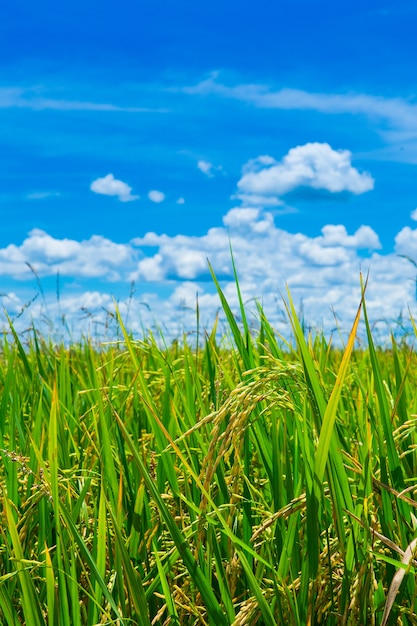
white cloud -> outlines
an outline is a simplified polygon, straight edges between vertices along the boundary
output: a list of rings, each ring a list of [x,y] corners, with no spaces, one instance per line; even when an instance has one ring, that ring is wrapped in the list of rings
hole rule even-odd
[[[362,93],[317,93],[288,88],[276,89],[266,84],[241,84],[227,85],[220,82],[218,73],[213,73],[209,78],[193,86],[182,88],[182,92],[190,95],[211,96],[230,99],[248,104],[260,109],[264,108],[282,110],[319,112],[324,115],[349,115],[366,117],[373,128],[386,144],[378,148],[363,152],[361,157],[417,164],[417,102],[414,94],[393,98]]]
[[[243,192],[246,202],[252,194],[256,199],[260,196],[273,197],[279,197],[299,187],[308,187],[318,190],[324,190],[334,193],[346,191],[356,194],[360,194],[373,189],[374,181],[370,174],[366,172],[361,173],[351,165],[352,154],[347,150],[334,150],[326,143],[319,143],[315,142],[292,148],[279,163],[270,156],[264,155],[250,161],[243,167],[243,175],[238,184],[239,192]]]
[[[164,201],[165,199],[165,194],[157,190],[152,190],[148,193],[148,197],[152,202],[156,203],[160,203]]]
[[[417,208],[415,209],[411,212],[410,216],[412,220],[417,221]]]
[[[322,228],[323,236],[320,238],[323,246],[338,245],[350,248],[376,250],[382,247],[378,237],[374,230],[368,226],[362,225],[352,236],[348,235],[345,226],[341,225],[327,225]]]
[[[91,191],[99,194],[118,197],[120,201],[124,202],[136,200],[139,196],[131,194],[132,188],[126,183],[120,180],[114,178],[113,174],[111,173],[102,178],[99,178],[93,181],[90,186]]]
[[[163,266],[163,262],[164,260],[161,254],[157,253],[152,257],[144,259],[138,262],[137,269],[131,274],[130,279],[133,280],[141,279],[142,277],[146,277],[146,281],[153,282],[163,281],[166,277],[166,272]]]
[[[287,207],[284,206],[284,202],[278,198],[274,196],[261,195],[249,193],[237,193],[230,198],[233,199],[239,199],[244,206],[253,206],[261,208],[264,207],[273,207],[282,206],[285,208],[285,212],[289,212]],[[283,210],[280,212],[284,212]]]
[[[198,169],[202,172],[208,176],[212,176],[213,175],[211,171],[213,167],[213,165],[209,162],[203,160],[199,160],[197,164]]]
[[[249,231],[256,234],[262,234],[266,233],[271,229],[275,229],[273,215],[267,212],[263,213],[257,208],[249,208],[248,207],[231,209],[223,218],[223,223],[233,231],[245,233]]]
[[[409,256],[409,257],[414,259],[417,263],[417,229],[413,230],[407,226],[402,229],[395,237],[395,249],[398,254]]]
[[[272,214],[257,208],[233,208],[223,218],[225,228],[211,228],[204,237],[188,237],[181,235],[173,237],[148,233],[144,238],[132,240],[134,245],[140,247],[157,247],[158,251],[154,256],[140,261],[136,270],[131,275],[131,279],[149,281],[155,280],[155,276],[170,278],[204,280],[207,276],[207,257],[218,272],[224,275],[232,276],[232,270],[229,249],[229,237],[232,244],[235,257],[241,265],[241,269],[247,280],[253,280],[261,290],[275,281],[290,282],[293,275],[299,276],[300,272],[310,276],[311,285],[315,280],[312,271],[313,266],[343,267],[345,272],[347,265],[358,272],[363,259],[358,254],[359,250],[375,250],[381,247],[377,234],[368,226],[361,226],[350,236],[343,225],[327,225],[323,227],[321,236],[312,238],[300,233],[291,234],[276,227]]]
[[[57,197],[61,195],[60,194],[59,192],[35,192],[25,195],[26,199],[31,200],[41,200],[53,197]]]
[[[261,212],[259,208],[233,208],[224,216],[223,221],[225,225],[234,228],[238,228],[244,225],[249,225],[256,221],[259,216]]]
[[[217,166],[216,166],[209,162],[204,160],[199,160],[197,164],[198,169],[203,173],[209,177],[213,177],[215,171],[220,171],[223,169],[221,165]]]
[[[257,84],[239,84],[231,87],[216,81],[217,75],[213,75],[195,86],[183,88],[183,92],[192,95],[214,95],[246,102],[260,108],[269,108],[285,110],[305,110],[316,111],[327,114],[357,114],[364,115],[374,120],[380,120],[388,122],[393,128],[406,131],[406,137],[417,136],[417,104],[402,98],[387,98],[373,95],[348,93],[344,94],[313,93],[302,90],[285,88],[275,91],[267,85]]]
[[[15,108],[37,110],[79,111],[120,112],[135,113],[166,112],[166,109],[155,109],[143,107],[120,106],[109,103],[100,103],[88,101],[65,99],[58,99],[45,96],[43,91],[38,87],[23,88],[17,87],[0,88],[0,108]]]
[[[33,266],[40,277],[55,275],[58,271],[61,276],[71,276],[85,278],[99,278],[112,281],[119,280],[131,267],[134,261],[134,254],[132,248],[127,244],[118,244],[100,236],[95,235],[89,239],[81,242],[69,239],[56,239],[40,229],[33,229],[20,246],[12,244],[0,250],[0,276],[10,276],[17,279],[27,279],[31,273],[27,263]]]
[[[281,296],[288,283],[296,306],[303,300],[306,322],[329,332],[334,326],[333,308],[337,314],[342,328],[347,330],[353,319],[360,300],[359,272],[371,269],[367,300],[371,321],[383,318],[389,323],[409,306],[415,312],[415,268],[401,254],[414,258],[417,247],[417,229],[403,228],[396,236],[394,253],[383,254],[377,233],[365,224],[350,233],[342,224],[326,224],[317,236],[288,232],[277,225],[271,212],[255,207],[235,207],[223,217],[223,225],[210,228],[203,236],[165,235],[150,232],[127,243],[119,244],[98,236],[83,241],[56,239],[40,229],[33,230],[20,246],[11,244],[0,250],[0,276],[22,280],[20,289],[35,282],[26,263],[31,263],[41,278],[59,273],[62,278],[78,278],[78,293],[70,280],[70,295],[63,289],[59,305],[78,332],[94,317],[97,324],[105,324],[106,314],[104,310],[112,307],[112,294],[118,290],[118,299],[122,311],[127,311],[130,280],[137,281],[138,295],[133,299],[130,319],[136,331],[140,333],[141,323],[147,328],[155,321],[173,335],[181,333],[181,324],[192,330],[195,326],[195,303],[198,290],[202,324],[212,325],[219,304],[206,263],[209,258],[233,310],[237,310],[238,301],[234,284],[229,244],[231,243],[244,299],[250,310],[256,311],[253,297],[262,301],[266,314],[276,329],[286,335],[291,331],[283,320]],[[31,297],[23,297],[16,286],[2,303],[16,314]],[[40,320],[43,305],[39,297],[26,314]],[[48,314],[58,316],[55,293],[48,296]],[[80,322],[80,307],[88,308],[84,321]],[[95,279],[92,290],[88,279]]]
[[[295,302],[304,301],[306,317],[310,323],[328,330],[334,327],[334,309],[345,328],[351,323],[360,299],[359,272],[371,270],[370,286],[368,290],[368,307],[374,318],[392,319],[414,302],[413,284],[404,268],[404,261],[396,254],[380,255],[375,251],[382,247],[377,234],[370,226],[363,225],[350,235],[344,225],[325,225],[319,237],[309,237],[301,233],[290,233],[277,227],[271,213],[252,207],[233,208],[223,217],[224,227],[211,228],[203,237],[169,236],[150,233],[143,238],[135,240],[134,244],[144,249],[148,246],[157,247],[157,252],[151,257],[141,261],[131,278],[141,281],[154,280],[157,273],[159,280],[170,279],[177,301],[181,300],[183,307],[195,307],[195,290],[204,295],[207,308],[214,315],[219,303],[213,293],[211,281],[207,271],[207,256],[221,280],[232,308],[238,305],[234,286],[229,247],[231,243],[240,278],[243,296],[246,301],[258,296],[273,324],[287,334],[289,329],[282,327],[282,315],[280,311],[280,293],[285,293],[285,284],[289,285]],[[409,246],[417,235],[408,233]],[[159,310],[168,319],[161,302]],[[202,300],[199,294],[199,303],[202,308]],[[186,281],[186,289],[181,281]]]
[[[185,203],[185,199],[182,197],[181,197],[175,202],[180,205],[186,204]]]

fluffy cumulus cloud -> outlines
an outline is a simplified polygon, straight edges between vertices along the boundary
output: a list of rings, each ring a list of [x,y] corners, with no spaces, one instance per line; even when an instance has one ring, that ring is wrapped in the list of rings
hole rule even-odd
[[[352,154],[347,150],[334,150],[329,144],[315,142],[292,148],[279,162],[269,155],[264,155],[250,161],[243,167],[243,174],[238,183],[239,196],[242,200],[249,201],[253,194],[257,205],[259,197],[266,199],[268,205],[268,198],[276,199],[300,187],[307,187],[332,193],[349,192],[356,194],[361,194],[374,188],[374,179],[366,172],[360,172],[351,164]]]
[[[413,259],[417,264],[417,229],[412,229],[407,226],[402,229],[395,237],[395,249],[398,254],[407,256]]]
[[[151,190],[148,194],[148,199],[155,203],[160,203],[164,201],[165,199],[165,194],[160,191],[156,190]]]
[[[281,295],[288,285],[297,307],[302,301],[306,323],[329,332],[334,328],[336,315],[340,328],[348,332],[360,300],[360,272],[371,271],[367,294],[368,310],[372,321],[383,319],[389,324],[409,309],[416,311],[415,288],[415,267],[405,256],[414,258],[417,247],[417,230],[406,226],[396,235],[394,252],[384,255],[377,233],[365,224],[350,233],[342,224],[325,225],[315,237],[289,232],[279,226],[279,218],[275,218],[269,210],[253,207],[234,207],[223,217],[223,224],[209,229],[203,236],[167,235],[149,232],[124,244],[117,244],[98,235],[84,241],[65,239],[58,240],[41,230],[33,230],[19,247],[12,244],[0,250],[0,277],[20,279],[22,285],[33,279],[28,263],[35,269],[40,279],[59,273],[63,277],[74,277],[80,285],[79,293],[63,293],[58,304],[50,298],[48,314],[63,312],[78,330],[86,324],[96,323],[96,332],[106,327],[113,304],[112,296],[116,291],[122,313],[131,320],[132,330],[139,332],[142,326],[150,328],[156,321],[170,336],[195,327],[195,309],[197,292],[202,324],[210,326],[220,305],[208,268],[208,259],[220,281],[233,310],[239,310],[230,252],[230,243],[240,278],[241,291],[250,311],[256,311],[255,297],[261,302],[268,317],[279,332],[288,335],[291,329],[285,319]],[[4,307],[17,316],[26,301],[15,288],[3,300]],[[43,304],[39,298],[27,313],[39,318]],[[137,284],[134,299],[128,297],[132,280]],[[94,287],[82,288],[92,278]]]
[[[211,262],[216,272],[225,277],[233,276],[229,247],[229,237],[236,258],[246,279],[250,277],[261,290],[272,284],[283,286],[295,276],[298,281],[302,274],[312,286],[317,278],[313,277],[322,268],[341,268],[345,271],[349,268],[358,274],[363,259],[358,251],[373,252],[381,247],[378,235],[368,226],[362,226],[350,236],[343,225],[328,225],[323,227],[321,236],[309,237],[301,233],[292,234],[276,226],[272,214],[261,209],[244,207],[231,209],[223,218],[224,227],[210,229],[204,237],[167,236],[149,233],[143,238],[133,240],[133,244],[143,249],[157,247],[158,251],[152,256],[141,260],[130,278],[141,281],[154,281],[155,276],[169,278],[203,280],[208,279],[207,258]]]
[[[113,281],[121,279],[128,268],[133,265],[132,251],[129,245],[115,243],[108,239],[96,235],[87,240],[81,242],[69,239],[56,239],[40,229],[33,229],[20,246],[12,244],[0,250],[0,276],[9,276],[22,281],[30,276],[30,265],[40,277],[55,275],[59,272],[60,275],[82,278],[97,278]]]
[[[290,233],[278,227],[271,213],[258,208],[238,207],[231,210],[223,217],[224,227],[211,228],[203,237],[168,236],[150,233],[131,242],[143,250],[157,248],[153,255],[139,261],[131,277],[141,284],[158,280],[170,281],[173,290],[169,300],[172,307],[170,315],[179,313],[175,307],[181,302],[183,311],[194,309],[196,293],[198,289],[200,310],[204,310],[203,301],[213,317],[220,304],[213,291],[207,265],[209,259],[224,288],[231,305],[237,309],[238,305],[233,279],[233,271],[229,249],[231,243],[240,278],[241,289],[245,299],[249,302],[256,297],[262,302],[268,316],[280,332],[288,334],[289,328],[283,321],[281,295],[289,285],[295,303],[303,302],[306,319],[315,328],[334,329],[336,313],[340,327],[347,330],[354,317],[360,298],[360,272],[370,271],[368,294],[369,309],[374,319],[384,318],[389,323],[415,302],[412,277],[407,262],[396,254],[383,255],[379,252],[381,245],[377,233],[365,224],[350,234],[343,225],[325,225],[318,236],[310,237],[302,233]],[[405,232],[409,242],[417,231]],[[160,312],[167,320],[167,310],[161,306]]]
[[[113,174],[110,173],[104,177],[96,179],[91,183],[90,188],[94,193],[105,195],[118,197],[119,200],[123,202],[133,201],[140,197],[136,195],[132,195],[132,188],[126,183],[120,180],[114,178]]]

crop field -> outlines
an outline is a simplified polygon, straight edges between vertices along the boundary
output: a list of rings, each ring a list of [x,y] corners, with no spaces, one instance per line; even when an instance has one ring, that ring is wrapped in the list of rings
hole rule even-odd
[[[364,302],[343,348],[333,347],[328,337],[305,334],[288,293],[287,308],[294,340],[290,345],[277,336],[259,306],[259,329],[251,333],[242,301],[238,323],[216,282],[228,326],[227,337],[220,339],[215,322],[192,343],[185,337],[165,346],[161,337],[132,338],[117,317],[123,341],[98,347],[87,339],[69,346],[57,345],[33,332],[30,337],[4,336],[0,346],[0,514],[0,623],[8,626],[179,625],[356,625],[417,624],[416,548],[417,544],[417,359],[409,341],[395,340],[384,350],[374,344]],[[354,343],[360,317],[367,331],[367,347]]]

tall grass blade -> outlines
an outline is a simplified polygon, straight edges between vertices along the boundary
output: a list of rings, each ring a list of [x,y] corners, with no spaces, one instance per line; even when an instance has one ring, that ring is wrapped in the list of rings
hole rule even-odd
[[[204,575],[187,544],[187,541],[180,531],[164,502],[154,482],[150,476],[127,431],[122,421],[118,418],[119,427],[133,456],[135,462],[146,485],[153,498],[164,521],[179,553],[194,583],[199,590],[206,604],[208,613],[211,622],[226,626],[227,624],[224,614],[217,600],[207,579]]]
[[[321,427],[315,460],[314,473],[315,471],[315,486],[321,491],[321,484],[323,480],[331,442],[338,407],[343,385],[346,378],[347,372],[355,341],[361,312],[362,302],[360,303],[347,343],[334,386],[329,399],[324,413],[322,426]]]
[[[14,514],[7,496],[3,498],[3,505],[6,516],[7,530],[10,536],[11,544],[13,552],[13,564],[17,572],[21,590],[21,600],[25,622],[34,626],[45,626],[45,621],[43,618],[36,592],[28,567],[25,562],[24,553],[14,518]]]
[[[398,568],[392,580],[387,596],[386,602],[382,619],[381,626],[386,626],[397,594],[406,573],[411,563],[415,553],[417,545],[417,539],[414,539],[407,547],[401,560],[401,562],[405,567]]]

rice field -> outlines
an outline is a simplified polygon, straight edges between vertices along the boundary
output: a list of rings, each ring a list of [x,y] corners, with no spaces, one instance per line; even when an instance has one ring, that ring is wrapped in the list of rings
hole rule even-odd
[[[417,507],[417,358],[409,342],[394,340],[386,350],[375,345],[363,302],[344,349],[336,348],[321,334],[305,336],[289,294],[286,305],[295,340],[291,346],[277,336],[259,306],[259,329],[251,333],[242,301],[238,324],[214,276],[228,324],[228,337],[220,340],[216,322],[191,345],[186,336],[169,345],[150,334],[140,341],[130,336],[118,315],[123,342],[96,347],[87,339],[71,346],[57,345],[33,332],[29,340],[4,336],[0,344],[0,513],[0,623],[9,626],[178,625],[356,625],[417,624],[416,545]],[[355,337],[360,315],[366,326],[367,346],[357,347]]]

